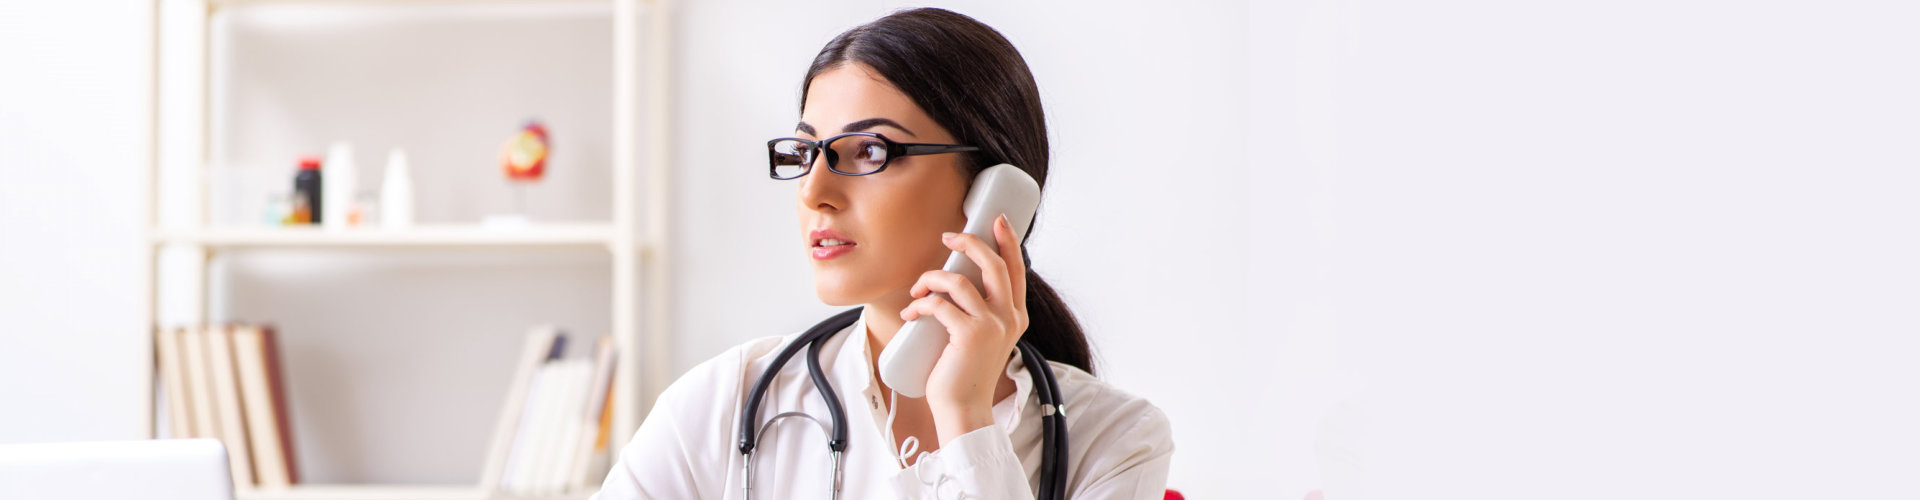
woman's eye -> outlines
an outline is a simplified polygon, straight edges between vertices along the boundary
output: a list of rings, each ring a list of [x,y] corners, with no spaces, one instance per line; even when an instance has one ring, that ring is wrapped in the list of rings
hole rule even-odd
[[[869,143],[863,144],[859,156],[863,159],[871,159],[884,158],[886,153],[885,145],[878,143]]]

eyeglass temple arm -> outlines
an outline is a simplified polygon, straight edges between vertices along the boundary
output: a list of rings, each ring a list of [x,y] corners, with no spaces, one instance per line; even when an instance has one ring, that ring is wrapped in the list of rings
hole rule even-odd
[[[902,143],[903,155],[907,156],[959,152],[968,152],[979,151],[979,147],[959,145],[932,144],[910,143]]]

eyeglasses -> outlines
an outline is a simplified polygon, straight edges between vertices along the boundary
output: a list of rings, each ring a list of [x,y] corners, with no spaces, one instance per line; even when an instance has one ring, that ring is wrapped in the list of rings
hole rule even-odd
[[[885,169],[893,159],[910,156],[979,151],[977,147],[961,145],[910,143],[899,143],[877,133],[858,132],[838,135],[819,141],[796,138],[781,138],[768,141],[771,177],[780,180],[794,179],[806,175],[820,152],[824,151],[829,170],[840,175],[859,176],[875,174]],[[844,156],[851,160],[844,170],[838,160]]]

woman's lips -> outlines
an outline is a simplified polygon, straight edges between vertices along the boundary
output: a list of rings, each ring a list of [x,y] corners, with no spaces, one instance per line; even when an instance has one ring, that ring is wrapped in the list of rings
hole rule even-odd
[[[812,257],[817,260],[828,260],[849,253],[854,250],[856,244],[846,237],[830,229],[822,229],[813,230],[809,236],[812,244],[810,250]]]
[[[816,246],[811,248],[812,257],[817,260],[825,260],[834,258],[849,253],[854,249],[855,245],[849,243],[835,246]]]

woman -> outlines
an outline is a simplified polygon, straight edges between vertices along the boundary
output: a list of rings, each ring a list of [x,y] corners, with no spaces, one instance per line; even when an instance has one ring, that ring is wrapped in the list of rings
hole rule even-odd
[[[756,339],[698,365],[665,391],[612,470],[598,498],[746,498],[749,460],[754,468],[751,491],[763,498],[826,498],[837,485],[843,498],[1032,498],[1040,486],[1043,426],[1028,372],[1014,344],[1025,338],[1050,364],[1063,397],[1068,431],[1066,493],[1075,498],[1162,498],[1172,446],[1169,425],[1159,409],[1092,376],[1090,348],[1075,318],[1049,286],[1025,266],[1023,250],[1004,217],[995,220],[993,243],[958,231],[966,221],[960,206],[976,173],[993,164],[1014,163],[1044,186],[1049,160],[1044,115],[1034,80],[1019,53],[997,31],[965,16],[936,8],[898,12],[841,34],[824,47],[806,73],[796,138],[769,141],[774,176],[796,182],[800,238],[810,255],[818,298],[832,305],[863,305],[857,323],[824,341],[818,361],[849,417],[845,457],[830,458],[826,433],[828,409],[804,362],[786,362],[769,384],[757,417],[742,417],[750,389],[796,335]],[[925,316],[938,320],[952,335],[927,382],[925,398],[899,398],[877,377],[876,358],[905,322]],[[750,457],[738,451],[742,418],[763,421],[792,410],[822,417],[769,423]],[[983,269],[980,287],[957,274],[939,270],[950,252],[962,252]],[[886,141],[935,145],[888,157]],[[809,161],[792,161],[795,150],[834,151],[808,155]],[[835,462],[842,460],[843,476],[835,481]]]

